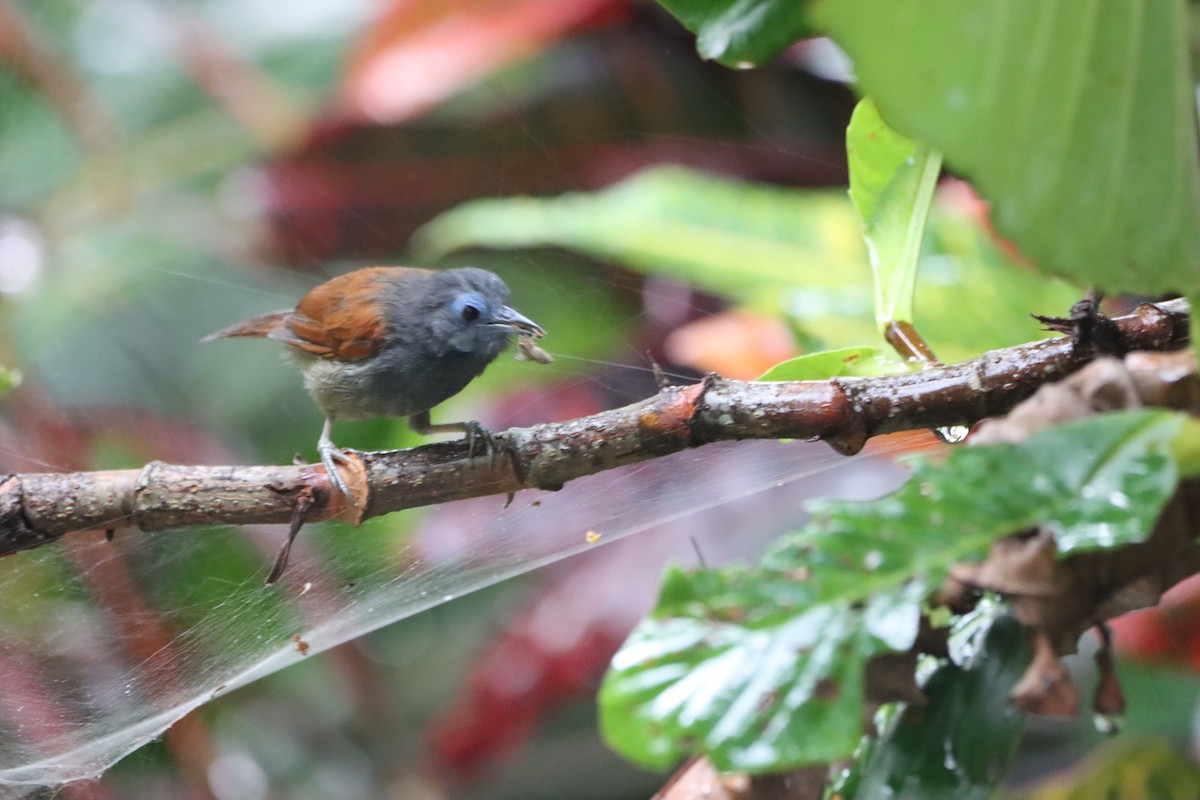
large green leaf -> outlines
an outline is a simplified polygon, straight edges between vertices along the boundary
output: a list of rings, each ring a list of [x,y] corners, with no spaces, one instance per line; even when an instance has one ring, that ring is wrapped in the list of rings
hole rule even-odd
[[[1037,0],[825,0],[817,6],[817,20],[853,57],[861,89],[875,100],[884,117],[898,129],[940,150],[951,168],[969,178],[993,205],[993,224],[1043,269],[1109,290],[1130,290],[1145,294],[1195,290],[1200,284],[1200,183],[1197,166],[1196,111],[1187,59],[1187,23],[1183,0],[1121,0],[1072,3]]]
[[[615,658],[600,694],[601,723],[607,741],[631,760],[664,769],[696,748],[709,754],[718,769],[761,770],[834,759],[847,753],[859,738],[864,704],[861,675],[869,658],[879,652],[908,649],[916,634],[924,587],[918,583],[901,583],[870,598],[854,588],[870,569],[861,560],[851,569],[799,581],[794,574],[741,569],[722,572],[669,572],[655,614],[638,627]]]
[[[601,722],[609,744],[633,760],[661,768],[695,751],[705,752],[719,769],[772,770],[847,756],[858,739],[863,708],[861,673],[871,656],[911,646],[921,601],[944,579],[951,564],[981,557],[995,539],[1045,521],[1055,529],[1064,552],[1126,544],[1144,539],[1174,487],[1176,473],[1168,450],[1181,419],[1169,412],[1139,411],[1104,415],[1041,432],[1022,444],[956,449],[942,462],[922,462],[906,485],[889,496],[871,502],[827,502],[814,507],[814,521],[803,531],[779,542],[757,566],[670,573],[654,613],[641,624],[615,658],[601,692]]]
[[[850,177],[850,197],[862,220],[874,277],[876,320],[881,329],[895,321],[914,322],[913,304],[919,255],[931,201],[941,165],[941,155],[928,147],[895,131],[882,119],[869,97],[857,104],[847,132],[847,149]]]
[[[442,215],[420,230],[414,244],[425,259],[467,246],[512,247],[566,246],[605,258],[614,258],[644,271],[673,275],[702,286],[742,296],[761,290],[777,291],[801,282],[824,286],[845,285],[845,272],[862,277],[864,258],[853,210],[837,192],[806,192],[724,179],[675,167],[660,167],[643,172],[600,192],[570,194],[551,199],[517,198],[475,201]]]
[[[812,347],[842,347],[880,341],[872,316],[871,277],[857,215],[844,193],[787,189],[724,179],[672,166],[648,170],[600,192],[544,199],[516,198],[472,202],[437,217],[416,238],[418,260],[442,259],[452,250],[473,247],[512,248],[566,247],[652,274],[670,276],[794,320]],[[1013,263],[993,243],[964,205],[949,196],[935,199],[924,244],[922,275],[916,302],[921,332],[943,359],[951,361],[978,354],[982,350],[1024,342],[1043,334],[1027,312],[1064,313],[1082,292],[1062,282],[1046,279]]]
[[[866,742],[834,788],[835,795],[844,800],[871,800],[885,797],[891,800],[985,800],[1005,774],[1024,728],[1024,716],[1013,711],[1008,694],[1029,663],[1026,631],[1012,617],[1003,616],[1000,605],[985,601],[976,611],[956,622],[955,635],[965,635],[970,656],[957,663],[948,661],[938,666],[921,686],[929,701],[924,707],[888,707],[880,711],[878,738]]]
[[[697,34],[697,48],[701,55],[734,66],[761,64],[774,58],[795,41],[809,33],[805,23],[807,5],[800,0],[660,0],[684,25]]]
[[[855,536],[874,536],[882,558],[907,557],[909,570],[931,568],[939,581],[947,559],[963,560],[998,537],[1042,523],[1051,527],[1061,555],[1142,542],[1177,483],[1177,468],[1170,449],[1183,421],[1180,414],[1156,410],[1119,412],[1076,421],[1041,431],[1019,445],[1002,444],[953,450],[943,462],[918,459],[915,474],[900,490],[878,501],[862,504],[815,504],[826,515],[818,521],[826,541],[837,551]]]

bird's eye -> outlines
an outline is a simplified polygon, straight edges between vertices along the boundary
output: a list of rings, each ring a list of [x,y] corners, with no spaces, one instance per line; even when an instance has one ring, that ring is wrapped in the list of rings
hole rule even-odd
[[[476,292],[467,292],[457,296],[450,306],[451,312],[466,322],[472,322],[482,317],[488,306],[487,301]]]

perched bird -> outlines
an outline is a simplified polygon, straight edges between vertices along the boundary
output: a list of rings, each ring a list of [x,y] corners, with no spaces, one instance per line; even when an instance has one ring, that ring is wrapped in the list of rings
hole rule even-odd
[[[490,443],[490,437],[477,422],[431,424],[429,410],[460,391],[508,346],[512,336],[542,337],[543,328],[510,307],[510,290],[496,274],[475,267],[439,271],[400,267],[370,267],[341,275],[309,291],[293,310],[268,313],[235,324],[207,336],[203,341],[229,337],[256,337],[274,339],[286,345],[289,357],[303,370],[305,386],[326,417],[318,445],[321,462],[341,492],[350,494],[334,464],[348,462],[346,453],[334,445],[330,435],[334,419],[405,415],[416,433],[462,432],[474,443],[479,437]]]

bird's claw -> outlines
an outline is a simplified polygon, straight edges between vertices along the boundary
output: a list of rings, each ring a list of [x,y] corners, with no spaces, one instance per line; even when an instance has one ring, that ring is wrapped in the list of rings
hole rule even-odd
[[[350,490],[341,475],[337,467],[338,464],[350,464],[351,460],[345,451],[335,446],[332,442],[324,441],[318,443],[318,450],[321,462],[330,480],[343,495],[348,498],[351,496]]]
[[[476,421],[464,422],[466,438],[468,443],[468,458],[475,458],[477,443],[482,442],[483,446],[483,453],[489,458],[489,467],[493,463],[496,449],[494,438],[490,432]]]

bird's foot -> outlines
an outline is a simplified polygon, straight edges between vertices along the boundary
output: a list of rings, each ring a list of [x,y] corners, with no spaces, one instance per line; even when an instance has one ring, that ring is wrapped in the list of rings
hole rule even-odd
[[[348,465],[352,463],[346,451],[336,446],[330,441],[325,438],[317,443],[321,462],[330,480],[346,498],[350,498],[351,494],[337,467],[338,464]]]
[[[481,443],[483,448],[482,452],[489,458],[489,467],[494,459],[496,449],[493,435],[477,421],[468,421],[463,423],[465,435],[468,445],[468,458],[474,458],[478,447]]]

